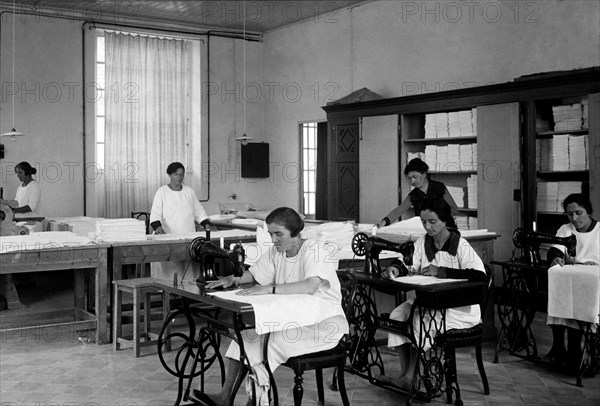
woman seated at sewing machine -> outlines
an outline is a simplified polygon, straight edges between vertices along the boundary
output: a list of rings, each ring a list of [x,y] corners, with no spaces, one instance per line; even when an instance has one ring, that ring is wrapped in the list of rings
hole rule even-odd
[[[410,273],[433,276],[440,278],[465,279],[472,281],[486,281],[486,273],[483,262],[467,241],[461,237],[457,229],[449,229],[447,225],[451,218],[451,208],[445,200],[437,198],[423,200],[421,207],[420,217],[427,234],[416,241]],[[393,383],[398,386],[408,388],[412,379],[417,360],[417,353],[408,337],[389,333],[388,346],[398,350],[400,361],[400,372],[394,376],[377,376],[380,380]],[[472,327],[481,322],[480,308],[477,304],[463,307],[446,309],[446,329],[459,329]],[[406,322],[409,318],[414,301],[416,297],[414,291],[407,292],[407,300],[390,313],[390,319]],[[383,277],[388,278],[400,276],[400,267],[393,264],[381,273]],[[420,320],[413,320],[414,336],[418,340],[420,336]],[[428,349],[429,343],[427,339],[422,343],[424,351]],[[436,314],[437,324],[441,323],[441,314]],[[423,322],[428,325],[429,320]]]
[[[558,245],[551,247],[548,252],[547,259],[550,266],[572,264],[595,265],[600,264],[600,223],[591,217],[593,211],[591,203],[588,197],[582,194],[571,194],[564,199],[563,206],[565,213],[569,219],[569,223],[562,225],[555,234],[559,237],[567,237],[574,234],[577,240],[575,257],[569,257],[565,247]],[[547,323],[552,328],[553,344],[546,358],[552,362],[576,364],[582,357],[581,343],[583,334],[578,323],[574,320],[548,316]],[[568,342],[566,350],[564,343],[565,328],[567,330]]]
[[[422,209],[422,202],[427,198],[440,198],[446,201],[449,205],[451,209],[452,215],[448,221],[447,226],[453,228],[457,228],[456,224],[452,216],[458,215],[458,208],[452,197],[443,183],[429,179],[428,174],[429,167],[425,162],[418,158],[410,160],[404,170],[404,173],[413,188],[400,205],[393,210],[382,219],[377,225],[377,227],[387,226],[399,220],[406,211],[413,207],[416,216],[419,216]]]
[[[266,222],[273,246],[264,251],[257,262],[244,272],[242,277],[227,276],[217,281],[208,282],[206,288],[213,288],[221,286],[226,288],[235,284],[257,283],[253,287],[239,291],[238,295],[267,295],[308,294],[315,295],[327,301],[335,311],[335,315],[313,325],[293,328],[271,333],[268,346],[268,363],[272,372],[290,357],[333,349],[348,330],[348,324],[341,305],[341,289],[337,274],[337,261],[327,260],[326,249],[322,243],[316,240],[301,238],[300,233],[304,227],[304,222],[296,211],[290,208],[281,207],[272,211],[266,218]],[[265,335],[259,335],[253,330],[244,330],[242,334],[245,351],[259,387],[264,389],[257,396],[258,403],[268,402],[265,391],[269,384],[269,378],[263,363],[264,339]],[[194,396],[206,405],[223,405],[230,404],[231,397],[235,395],[235,381],[242,368],[239,346],[233,341],[225,355],[230,359],[225,384],[219,394],[210,396],[195,389]],[[304,313],[315,309],[302,309]],[[286,337],[297,337],[293,341]]]

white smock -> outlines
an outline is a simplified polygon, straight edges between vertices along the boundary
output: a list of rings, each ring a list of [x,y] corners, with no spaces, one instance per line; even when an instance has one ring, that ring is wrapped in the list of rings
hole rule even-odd
[[[336,271],[338,267],[338,261],[328,256],[329,251],[324,247],[324,243],[311,239],[306,239],[296,257],[286,257],[285,253],[278,252],[274,247],[270,247],[249,270],[258,284],[265,285],[274,283],[278,285],[295,282],[303,281],[310,277],[316,276],[321,279],[321,284],[314,294],[331,303],[332,308],[337,309],[337,314],[311,326],[294,327],[271,333],[268,346],[268,359],[269,366],[272,372],[290,357],[327,350],[336,346],[344,334],[348,333],[349,329],[341,304],[342,294]],[[254,367],[263,362],[264,340],[265,334],[260,335],[254,330],[244,330],[242,334],[245,351],[250,365]],[[232,341],[226,354],[229,358],[240,360],[239,346]],[[315,309],[304,308],[297,311],[309,312]]]
[[[181,191],[174,191],[166,185],[159,188],[155,195],[150,214],[150,223],[156,221],[160,221],[164,232],[167,234],[177,234],[195,232],[195,222],[200,223],[208,218],[205,210],[199,201],[193,189],[184,185]],[[177,273],[178,281],[194,281],[200,274],[199,264],[189,261],[172,261],[168,262],[159,262],[151,264],[151,276],[155,278],[166,280],[172,282],[174,273]]]
[[[485,273],[485,268],[483,262],[471,246],[463,237],[459,238],[456,256],[452,255],[448,252],[440,250],[436,252],[433,261],[429,261],[425,252],[425,235],[416,241],[412,268],[413,273],[420,274],[422,269],[430,265],[456,269],[474,269]],[[472,327],[481,322],[480,305],[469,305],[460,307],[446,309],[446,329],[459,329]],[[407,321],[410,315],[411,308],[416,298],[415,291],[408,291],[407,300],[391,312],[390,319],[401,321]],[[394,347],[411,342],[408,337],[390,333],[388,337],[388,347]],[[420,322],[418,308],[414,312],[413,330],[416,340],[420,335]],[[425,312],[423,324],[430,325],[431,318],[429,312]],[[420,344],[426,352],[430,347],[430,340],[425,340]],[[436,324],[441,326],[441,314],[436,311]]]
[[[570,223],[562,225],[556,233],[557,237],[567,237],[571,235],[575,235],[577,241],[576,246],[576,252],[575,261],[578,265],[587,262],[593,262],[600,265],[600,222],[597,222],[594,228],[588,232],[578,232],[574,226]],[[547,316],[547,325],[561,325],[576,329],[580,329],[579,323],[575,320],[556,317],[551,316]],[[567,252],[566,246],[558,245],[552,245],[552,247],[558,249],[566,256]]]
[[[15,200],[19,201],[19,207],[29,206],[32,214],[36,215],[40,213],[41,202],[41,198],[42,194],[41,189],[39,185],[36,181],[32,181],[26,186],[20,185],[17,190]]]

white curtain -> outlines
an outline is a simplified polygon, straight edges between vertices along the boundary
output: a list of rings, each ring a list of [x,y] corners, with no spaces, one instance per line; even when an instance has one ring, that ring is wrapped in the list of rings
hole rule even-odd
[[[168,182],[166,168],[170,162],[178,161],[186,165],[187,159],[189,134],[191,53],[189,41],[176,39],[167,39],[122,33],[106,32],[106,92],[104,96],[106,101],[105,164],[105,205],[107,218],[129,217],[131,211],[149,211],[155,193],[159,186]]]

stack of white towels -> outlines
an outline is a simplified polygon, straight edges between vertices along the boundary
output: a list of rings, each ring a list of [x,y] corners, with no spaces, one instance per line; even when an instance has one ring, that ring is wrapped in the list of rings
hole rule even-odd
[[[455,216],[455,221],[459,230],[477,230],[478,228],[477,217],[465,216]]]
[[[537,187],[537,211],[546,211],[556,213],[560,213],[563,211],[562,202],[568,195],[575,193],[581,193],[582,189],[582,182],[570,181],[561,181],[557,182],[538,182]]]
[[[429,166],[430,170],[455,172],[458,171],[471,171],[477,169],[477,144],[471,144],[462,145],[458,144],[450,144],[445,146],[431,145],[426,145],[424,155],[420,156]],[[409,153],[408,158],[415,157],[415,153]]]
[[[104,219],[96,222],[96,231],[95,236],[98,241],[119,241],[142,240],[146,239],[146,231],[145,222],[140,220],[128,218],[121,219]]]
[[[589,168],[588,155],[588,134],[581,135],[561,134],[545,139],[538,139],[536,142],[536,165],[539,171],[561,171],[586,170]]]
[[[568,105],[554,106],[552,107],[554,123],[554,131],[565,131],[578,130],[582,129],[583,121],[583,107],[581,103],[574,103],[576,104]]]
[[[425,116],[425,138],[464,137],[476,136],[477,132],[477,116],[476,109],[467,110],[445,113],[447,112],[427,114]]]
[[[467,180],[467,200],[468,208],[477,209],[477,175],[473,174]]]

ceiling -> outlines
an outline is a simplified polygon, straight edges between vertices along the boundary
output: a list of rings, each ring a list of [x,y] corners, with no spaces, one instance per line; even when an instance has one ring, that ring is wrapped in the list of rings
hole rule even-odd
[[[193,30],[200,31],[208,29],[238,32],[246,31],[261,34],[285,25],[308,19],[325,22],[336,22],[336,15],[340,9],[351,7],[363,1],[273,1],[269,0],[245,1],[149,0],[20,0],[15,3],[17,11],[39,15],[91,20],[102,23],[125,24],[135,24],[146,23],[151,26],[162,25],[181,28],[187,31]],[[0,0],[0,7],[3,11],[12,9],[13,1]]]

